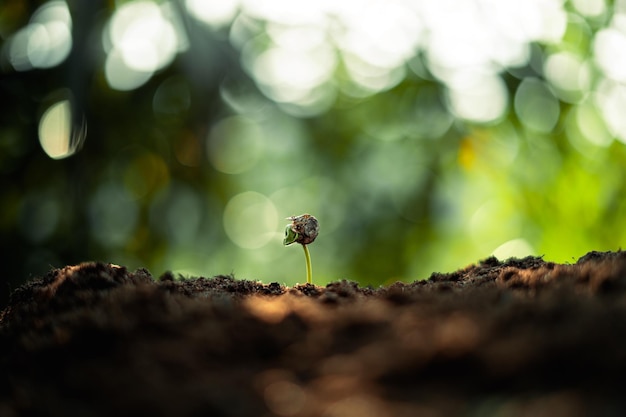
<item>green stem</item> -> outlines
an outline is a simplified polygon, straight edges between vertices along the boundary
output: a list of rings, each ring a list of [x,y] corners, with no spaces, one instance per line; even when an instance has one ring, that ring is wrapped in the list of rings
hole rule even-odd
[[[306,245],[302,245],[305,255],[306,260],[307,278],[307,283],[311,284],[312,282],[312,270],[310,254],[308,249]]]

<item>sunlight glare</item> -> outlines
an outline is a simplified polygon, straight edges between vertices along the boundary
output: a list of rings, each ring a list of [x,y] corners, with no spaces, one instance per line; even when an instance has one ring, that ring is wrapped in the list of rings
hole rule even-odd
[[[243,10],[249,15],[255,18],[269,22],[274,22],[282,24],[295,26],[317,24],[325,20],[325,15],[326,3],[331,0],[319,0],[315,2],[295,2],[291,0],[270,0],[266,1],[252,0],[241,0]]]
[[[423,33],[422,24],[415,12],[401,2],[373,1],[366,7],[357,7],[346,11],[342,18],[345,29],[341,31],[336,30],[334,36],[341,50],[357,56],[362,60],[373,66],[390,69],[403,65],[405,61],[414,56],[422,39]]]
[[[303,5],[284,0],[266,1],[242,0],[240,17],[265,21],[267,31],[247,25],[245,33],[239,27],[236,43],[242,48],[244,64],[266,96],[280,104],[301,105],[311,98],[311,91],[337,77],[337,88],[348,96],[363,98],[392,88],[406,78],[407,62],[423,53],[430,73],[452,89],[451,100],[456,111],[468,120],[489,121],[499,118],[506,109],[506,95],[501,92],[504,87],[494,79],[507,67],[521,67],[527,64],[531,56],[531,42],[558,42],[565,34],[567,15],[560,0],[530,0],[522,3],[512,0],[477,0],[466,2],[443,0],[436,2],[416,2],[408,0],[378,0],[333,2],[329,0]],[[471,100],[494,98],[494,103],[484,103],[472,110]],[[468,71],[472,74],[480,74],[478,82],[465,76]],[[347,77],[335,74],[337,68],[345,70]],[[478,89],[482,86],[488,90],[482,92]],[[469,82],[468,86],[456,84]]]

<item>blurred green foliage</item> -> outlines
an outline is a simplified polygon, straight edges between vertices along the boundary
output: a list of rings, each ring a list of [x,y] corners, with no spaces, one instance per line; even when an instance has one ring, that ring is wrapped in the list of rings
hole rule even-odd
[[[344,278],[375,285],[427,277],[433,271],[451,271],[494,253],[499,257],[541,255],[552,261],[569,262],[590,250],[617,250],[626,239],[625,184],[626,32],[619,7],[604,1],[488,2],[477,0],[466,4],[410,1],[296,5],[289,2],[239,1],[222,2],[170,1],[69,2],[6,2],[0,9],[2,56],[0,131],[0,223],[3,272],[2,299],[23,280],[53,268],[86,260],[104,260],[133,268],[146,267],[157,275],[166,270],[202,276],[233,272],[237,277],[292,284],[303,281],[302,255],[282,246],[285,217],[308,212],[320,219],[320,238],[311,247],[317,284]]]

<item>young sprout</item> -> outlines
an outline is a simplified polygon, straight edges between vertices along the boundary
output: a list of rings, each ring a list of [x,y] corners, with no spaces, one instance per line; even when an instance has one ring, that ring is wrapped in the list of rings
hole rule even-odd
[[[284,245],[286,246],[296,242],[302,245],[305,255],[307,274],[307,283],[312,283],[312,271],[310,254],[306,245],[312,243],[317,237],[319,230],[319,222],[315,217],[305,213],[301,215],[288,217],[287,219],[292,221],[292,223],[286,226],[285,232]]]

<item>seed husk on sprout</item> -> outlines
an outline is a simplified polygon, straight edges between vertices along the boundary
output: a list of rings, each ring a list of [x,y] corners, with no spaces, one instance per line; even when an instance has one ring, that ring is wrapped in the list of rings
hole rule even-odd
[[[306,213],[301,215],[288,217],[287,219],[293,222],[285,227],[285,237],[283,242],[285,246],[295,243],[299,243],[302,245],[305,255],[307,274],[307,283],[312,283],[312,271],[310,255],[307,246],[315,240],[319,232],[319,222],[315,217]]]

